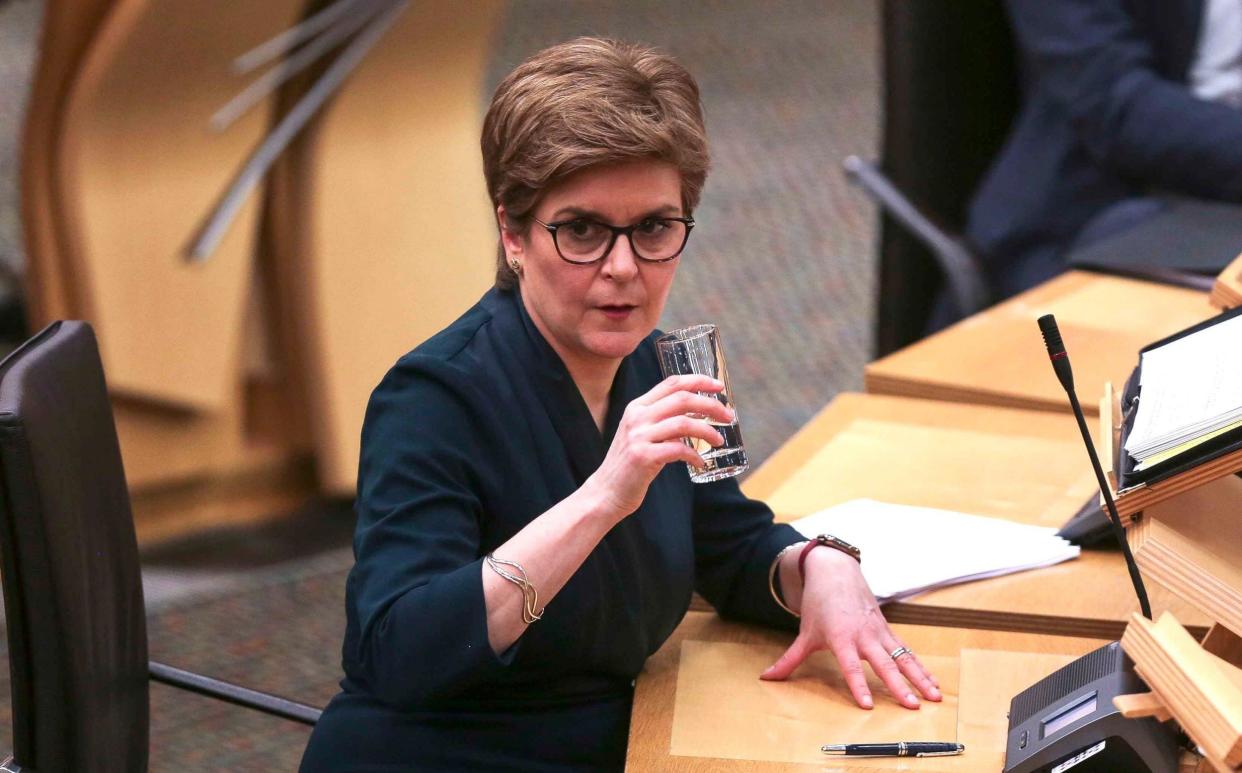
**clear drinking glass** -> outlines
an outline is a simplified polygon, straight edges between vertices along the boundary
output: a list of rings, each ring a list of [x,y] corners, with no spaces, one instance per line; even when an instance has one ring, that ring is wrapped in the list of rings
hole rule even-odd
[[[664,376],[694,374],[706,375],[724,382],[724,390],[719,393],[701,393],[705,396],[713,397],[734,411],[735,421],[723,424],[711,419],[706,419],[724,437],[724,443],[717,448],[698,438],[684,438],[685,443],[703,457],[706,467],[700,468],[688,465],[692,482],[700,483],[710,482],[737,475],[749,468],[741,434],[719,333],[715,325],[703,324],[672,331],[660,337],[656,342],[662,372]]]

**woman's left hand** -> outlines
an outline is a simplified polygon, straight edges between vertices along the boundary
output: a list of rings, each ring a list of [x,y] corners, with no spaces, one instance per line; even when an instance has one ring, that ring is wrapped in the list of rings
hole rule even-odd
[[[798,599],[795,592],[786,594],[786,599],[801,615],[799,635],[779,660],[760,675],[764,680],[785,680],[813,652],[828,649],[834,653],[846,682],[859,706],[869,710],[874,704],[863,665],[866,660],[901,705],[916,710],[920,704],[915,689],[930,701],[942,700],[938,684],[911,651],[894,660],[890,654],[904,646],[891,630],[856,561],[844,553],[830,548],[814,549],[807,555],[805,584]]]

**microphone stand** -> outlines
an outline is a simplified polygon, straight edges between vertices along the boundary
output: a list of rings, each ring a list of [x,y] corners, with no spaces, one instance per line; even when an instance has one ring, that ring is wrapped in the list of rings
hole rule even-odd
[[[1125,530],[1117,510],[1085,420],[1084,415],[1074,389],[1072,371],[1067,353],[1063,344],[1054,316],[1049,314],[1039,318],[1038,322],[1054,369],[1060,382],[1066,391],[1075,417],[1087,449],[1100,490],[1104,498],[1113,534],[1123,553],[1132,583],[1139,601],[1141,612],[1148,620],[1152,619],[1150,604],[1145,586],[1125,535]]]

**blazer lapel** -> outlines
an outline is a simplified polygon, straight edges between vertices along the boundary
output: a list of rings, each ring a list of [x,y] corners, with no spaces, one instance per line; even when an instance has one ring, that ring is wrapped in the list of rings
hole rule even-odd
[[[514,363],[516,369],[528,375],[566,451],[571,468],[578,483],[584,482],[602,463],[607,447],[582,396],[561,359],[543,337],[527,313],[518,290],[503,294],[507,315],[516,323],[513,337],[519,362]]]

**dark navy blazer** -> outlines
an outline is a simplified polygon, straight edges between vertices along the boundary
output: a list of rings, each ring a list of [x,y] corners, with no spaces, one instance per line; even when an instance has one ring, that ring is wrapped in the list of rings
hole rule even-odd
[[[1185,84],[1197,42],[1204,0],[1006,0],[1021,56],[1023,106],[1006,144],[978,190],[969,211],[968,236],[997,270],[1035,250],[1051,248],[1063,252],[1090,218],[1115,202],[1160,188],[1209,199],[1242,200],[1242,110],[1196,98]]]
[[[735,480],[693,485],[683,463],[670,464],[656,477],[641,508],[612,529],[524,635],[499,657],[488,644],[480,558],[579,487],[602,462],[625,406],[661,380],[651,336],[622,362],[612,388],[605,430],[602,435],[563,364],[527,316],[518,293],[492,290],[455,323],[400,359],[374,391],[364,421],[357,503],[356,564],[348,577],[342,691],[327,707],[304,756],[302,771],[487,770],[615,770],[623,767],[633,682],[645,662],[681,621],[695,588],[724,615],[792,628],[796,621],[777,607],[768,593],[767,570],[778,550],[801,539],[789,525],[775,525],[769,508],[742,495]]]

